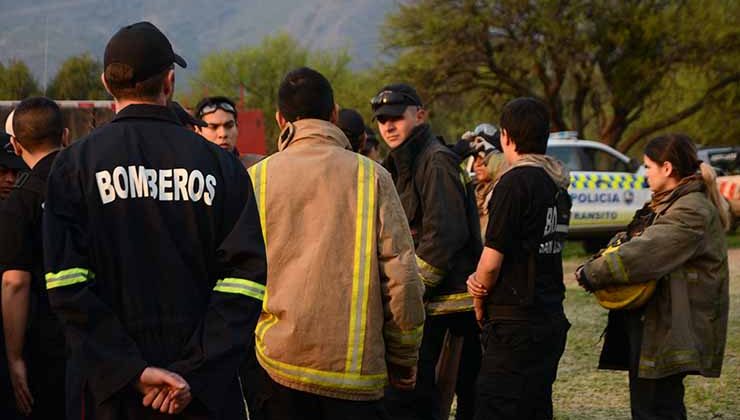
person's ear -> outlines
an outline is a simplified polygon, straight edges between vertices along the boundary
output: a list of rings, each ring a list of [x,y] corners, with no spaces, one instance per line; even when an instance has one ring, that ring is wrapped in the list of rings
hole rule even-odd
[[[665,161],[661,167],[661,171],[663,172],[666,177],[670,177],[673,173],[673,168],[674,170],[672,163],[669,161]]]
[[[283,130],[283,129],[288,123],[287,119],[285,119],[278,109],[275,114],[275,119],[281,131]]]
[[[103,71],[100,76],[101,82],[103,85],[105,89],[112,97],[114,96],[111,91],[109,87],[105,78],[105,74]]]
[[[422,107],[418,107],[417,109],[416,116],[416,120],[417,124],[420,124],[426,122],[427,114],[427,113],[426,109]]]
[[[70,142],[70,131],[66,126],[63,130],[61,138],[61,147],[65,147],[69,146]]]
[[[165,97],[168,101],[172,98],[174,94],[175,82],[175,74],[174,69],[170,69],[168,72],[163,84],[163,93]]]
[[[338,117],[339,111],[340,109],[338,104],[335,104],[331,114],[330,117],[330,122],[334,124],[336,124],[338,121]]]
[[[17,156],[21,157],[23,153],[23,151],[22,147],[18,141],[17,140],[15,136],[11,136],[10,138],[10,142],[12,146],[14,152]]]

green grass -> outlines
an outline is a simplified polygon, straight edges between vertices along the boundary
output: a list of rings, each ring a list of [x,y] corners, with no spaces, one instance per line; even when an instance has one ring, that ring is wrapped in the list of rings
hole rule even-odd
[[[565,353],[560,363],[557,382],[554,387],[554,406],[557,419],[579,420],[584,419],[630,419],[627,373],[623,372],[601,371],[596,369],[601,346],[600,336],[606,324],[607,311],[598,306],[593,297],[569,280],[567,286],[565,309],[572,324]],[[722,376],[716,380],[690,375],[686,380],[686,402],[688,417],[692,419],[740,419],[740,270],[740,262],[731,263],[731,295],[729,327]],[[566,279],[579,262],[575,259],[566,263]],[[733,237],[740,243],[740,239]]]
[[[734,232],[727,235],[727,243],[728,249],[733,248],[740,248],[740,229],[739,229]]]

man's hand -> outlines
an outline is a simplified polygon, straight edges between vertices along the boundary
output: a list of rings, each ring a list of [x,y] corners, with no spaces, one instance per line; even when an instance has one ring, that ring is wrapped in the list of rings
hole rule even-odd
[[[19,412],[25,416],[29,416],[31,413],[34,401],[29,388],[28,383],[27,370],[25,362],[22,358],[19,358],[8,362],[10,377],[16,401],[16,404]]]
[[[389,376],[389,381],[392,386],[397,389],[407,391],[413,390],[415,388],[417,372],[417,366],[407,367],[398,365],[388,362],[387,365]]]
[[[143,405],[163,413],[174,414],[180,413],[188,406],[192,399],[189,385],[180,375],[164,369],[153,367],[146,367],[135,386],[137,390],[144,395],[142,402]]]
[[[587,277],[584,269],[584,265],[580,265],[577,269],[575,273],[575,277],[579,285],[585,290],[589,292],[593,292],[594,290],[593,286],[592,286]]]
[[[467,283],[466,281],[467,286],[467,290],[469,294],[475,298],[484,298],[488,295],[488,291],[485,286],[477,281],[476,274],[474,273],[468,277]]]

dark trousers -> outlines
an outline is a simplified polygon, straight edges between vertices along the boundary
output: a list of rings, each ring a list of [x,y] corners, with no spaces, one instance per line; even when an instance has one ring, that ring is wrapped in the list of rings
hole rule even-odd
[[[250,410],[250,419],[253,412],[259,419],[272,420],[298,420],[302,419],[313,420],[389,420],[390,418],[385,411],[382,400],[370,401],[354,401],[331,398],[292,389],[278,384],[265,374],[267,382],[265,388],[259,391],[260,395],[257,406]]]
[[[478,328],[472,311],[447,315],[429,316],[426,321],[419,356],[416,388],[412,391],[400,391],[390,387],[386,389],[385,402],[389,413],[393,419],[448,420],[440,418],[441,409],[440,405],[441,395],[436,383],[436,366],[442,351],[445,334],[448,330],[454,335],[464,339],[455,392],[457,397],[457,420],[468,420],[473,418],[476,397],[475,382],[480,366],[481,353]]]
[[[477,383],[478,388],[475,420],[540,420],[553,418],[552,397],[552,385],[556,379],[558,363],[564,351],[568,329],[570,325],[564,315],[559,315],[553,318],[537,322],[527,321],[491,321],[484,326],[482,338],[484,349],[480,372]]]
[[[682,373],[658,379],[647,379],[638,377],[639,360],[642,337],[641,311],[628,315],[627,320],[628,334],[630,349],[629,380],[631,413],[634,420],[683,420],[687,418],[684,402],[684,386],[683,381],[686,375]]]

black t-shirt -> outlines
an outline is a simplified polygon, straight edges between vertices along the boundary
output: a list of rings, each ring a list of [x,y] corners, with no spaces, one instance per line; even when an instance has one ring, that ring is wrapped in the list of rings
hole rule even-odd
[[[48,307],[43,276],[43,248],[41,224],[46,183],[50,169],[57,152],[53,152],[39,161],[32,171],[22,176],[36,177],[36,179],[19,178],[16,185],[7,199],[0,208],[0,266],[5,270],[18,270],[27,271],[32,274],[32,290],[42,307]]]
[[[489,221],[484,244],[504,254],[503,262],[497,282],[490,294],[489,302],[495,305],[524,307],[531,313],[550,313],[563,311],[562,304],[564,297],[564,291],[561,250],[563,243],[553,241],[542,241],[546,233],[552,232],[557,222],[556,195],[559,189],[542,168],[525,166],[515,168],[504,175],[496,186],[489,204]],[[529,283],[530,271],[534,271],[533,293],[529,293]],[[530,254],[535,253],[534,266],[530,267]]]

